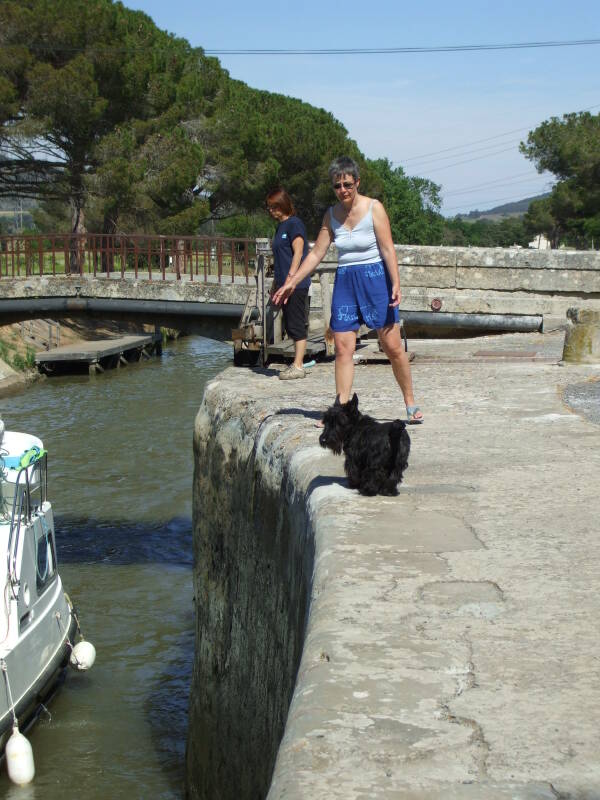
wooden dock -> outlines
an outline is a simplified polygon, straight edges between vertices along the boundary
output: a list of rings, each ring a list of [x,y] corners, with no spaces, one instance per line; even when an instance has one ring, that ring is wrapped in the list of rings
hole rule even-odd
[[[273,357],[294,358],[295,350],[295,342],[288,338],[277,343],[268,345],[266,349],[268,356]],[[323,334],[308,335],[306,346],[306,356],[312,357],[325,355],[326,351],[326,343]]]
[[[36,353],[35,362],[41,372],[52,374],[80,371],[85,367],[90,375],[103,372],[107,369],[117,368],[149,358],[155,353],[159,355],[162,351],[162,337],[160,333],[141,335],[127,335],[122,337],[79,342]]]

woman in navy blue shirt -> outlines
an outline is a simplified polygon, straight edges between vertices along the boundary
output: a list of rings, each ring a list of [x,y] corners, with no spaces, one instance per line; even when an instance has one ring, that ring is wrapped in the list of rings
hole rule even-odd
[[[274,281],[272,292],[283,286],[287,279],[294,276],[303,260],[309,252],[306,228],[297,215],[292,201],[285,189],[279,188],[270,192],[266,199],[267,210],[278,223],[272,242],[272,249],[274,257]],[[279,379],[285,380],[304,378],[306,374],[303,366],[308,330],[310,277],[306,277],[297,286],[296,290],[283,307],[283,318],[287,335],[295,342],[295,358],[290,366],[279,373]]]

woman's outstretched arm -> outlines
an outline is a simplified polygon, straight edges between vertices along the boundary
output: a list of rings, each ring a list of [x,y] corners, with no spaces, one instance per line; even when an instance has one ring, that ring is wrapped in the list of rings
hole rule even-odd
[[[279,305],[287,303],[289,297],[301,281],[309,275],[312,274],[325,255],[332,241],[332,234],[328,218],[328,213],[323,219],[322,225],[314,245],[311,251],[301,264],[298,270],[292,275],[289,274],[284,284],[274,294],[272,300],[274,304]]]

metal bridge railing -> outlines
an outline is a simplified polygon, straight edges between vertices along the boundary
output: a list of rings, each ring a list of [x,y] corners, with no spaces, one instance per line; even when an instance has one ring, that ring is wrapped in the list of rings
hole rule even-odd
[[[249,282],[249,274],[254,273],[256,258],[256,239],[198,236],[114,235],[84,234],[13,235],[0,237],[0,278],[28,277],[38,275],[90,275],[109,278],[139,278],[153,280],[184,280],[215,283]]]

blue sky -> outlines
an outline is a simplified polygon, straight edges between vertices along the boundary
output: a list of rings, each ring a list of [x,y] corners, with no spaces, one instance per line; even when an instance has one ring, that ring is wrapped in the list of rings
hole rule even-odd
[[[517,147],[528,131],[547,118],[585,109],[600,113],[600,45],[496,51],[383,55],[290,56],[218,55],[230,75],[254,87],[293,96],[328,110],[342,122],[368,158],[386,157],[410,174],[429,178],[442,186],[443,212],[448,215],[483,208],[537,194],[550,188],[552,175],[538,175],[533,165],[520,154]],[[600,2],[596,0],[521,0],[506,0],[490,5],[462,0],[420,2],[347,0],[342,9],[338,3],[307,0],[302,4],[232,0],[219,3],[191,0],[126,0],[125,5],[148,13],[158,26],[208,50],[247,48],[346,48],[459,45],[600,39]]]

